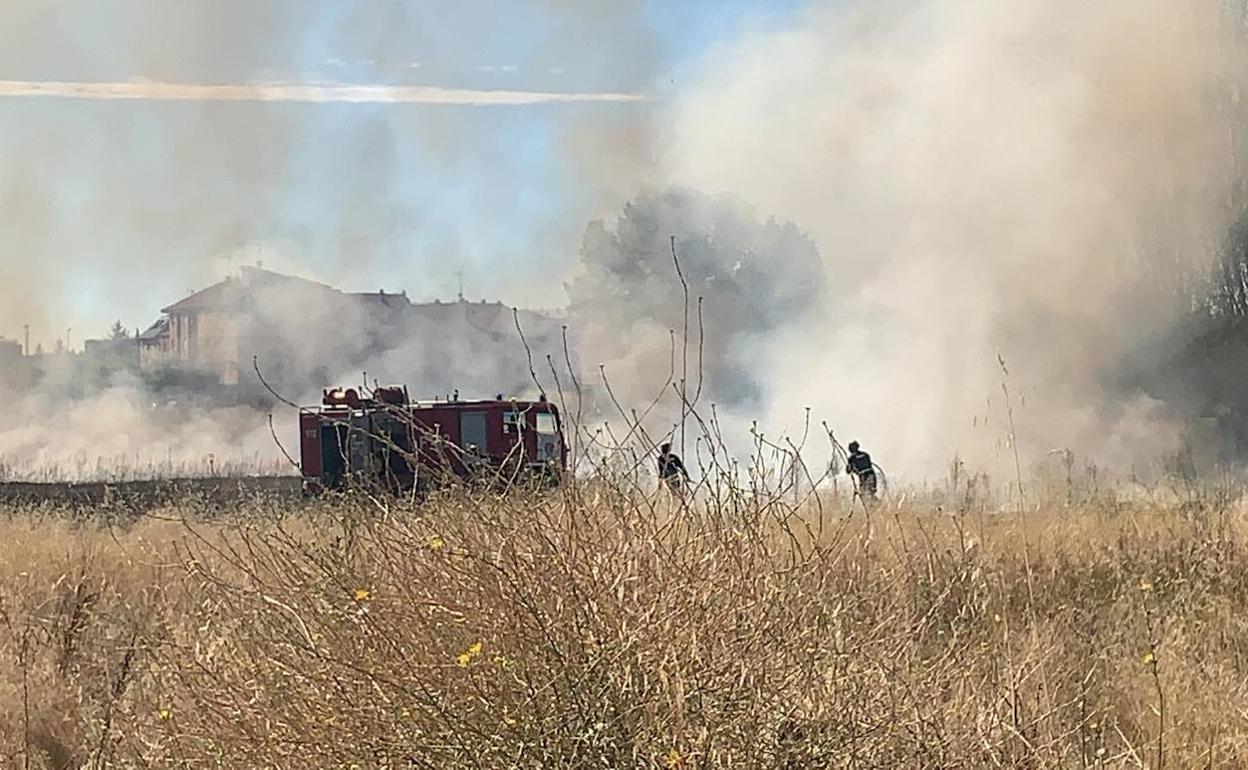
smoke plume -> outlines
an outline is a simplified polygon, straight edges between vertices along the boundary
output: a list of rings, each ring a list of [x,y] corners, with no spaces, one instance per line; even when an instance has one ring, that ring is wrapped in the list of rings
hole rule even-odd
[[[1117,386],[1116,373],[1134,352],[1172,327],[1193,301],[1185,289],[1207,272],[1238,203],[1228,161],[1242,148],[1234,145],[1244,73],[1242,20],[1213,0],[1183,3],[1165,0],[1057,1],[936,0],[932,2],[828,3],[809,11],[793,29],[749,35],[705,58],[696,85],[676,104],[670,137],[673,179],[697,189],[731,193],[812,233],[828,273],[828,298],[798,326],[754,348],[766,373],[767,422],[792,425],[807,404],[845,434],[859,437],[887,467],[914,476],[940,473],[955,453],[987,463],[1008,456],[1004,382],[1010,390],[1018,442],[1032,459],[1053,448],[1071,447],[1104,463],[1126,465],[1173,450],[1184,435],[1165,404]],[[777,259],[769,266],[775,275],[806,270]]]

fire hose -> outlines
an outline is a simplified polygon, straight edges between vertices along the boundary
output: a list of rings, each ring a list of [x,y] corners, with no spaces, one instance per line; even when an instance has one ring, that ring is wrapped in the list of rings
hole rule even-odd
[[[824,426],[833,449],[833,457],[830,463],[829,474],[834,476],[838,474],[841,467],[848,467],[849,453],[836,438],[833,431],[824,422]],[[879,480],[879,488],[882,495],[887,495],[890,486],[887,474],[879,464],[872,461],[872,469]],[[859,478],[857,474],[850,473],[854,486],[854,494],[858,497],[862,496],[859,487]]]

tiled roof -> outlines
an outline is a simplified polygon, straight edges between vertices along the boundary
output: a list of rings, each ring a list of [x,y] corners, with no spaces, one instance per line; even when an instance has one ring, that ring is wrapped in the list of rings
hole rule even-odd
[[[196,292],[174,304],[162,309],[163,313],[180,312],[203,309],[230,307],[239,301],[246,292],[271,289],[316,290],[327,292],[340,293],[337,289],[314,281],[294,276],[290,276],[266,270],[258,267],[245,266],[240,269],[240,277],[236,278],[231,277]]]
[[[146,330],[139,335],[139,341],[153,341],[158,339],[168,333],[169,323],[168,318],[160,318]]]
[[[196,292],[174,304],[162,309],[162,313],[181,312],[189,310],[225,306],[237,295],[234,289],[235,279],[228,278],[223,281]]]

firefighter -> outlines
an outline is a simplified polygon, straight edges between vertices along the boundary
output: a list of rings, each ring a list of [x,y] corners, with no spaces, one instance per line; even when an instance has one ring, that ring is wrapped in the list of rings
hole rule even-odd
[[[684,483],[691,481],[683,463],[678,455],[674,454],[670,443],[661,444],[658,460],[658,474],[660,479],[673,493],[680,494]]]
[[[468,443],[463,454],[463,460],[467,476],[471,481],[477,481],[485,477],[486,463],[486,459],[481,452],[478,446],[473,443]]]
[[[877,479],[874,466],[869,454],[861,450],[858,441],[851,441],[848,446],[849,453],[846,464],[846,472],[855,478],[858,493],[865,499],[870,500],[875,498],[877,491]]]

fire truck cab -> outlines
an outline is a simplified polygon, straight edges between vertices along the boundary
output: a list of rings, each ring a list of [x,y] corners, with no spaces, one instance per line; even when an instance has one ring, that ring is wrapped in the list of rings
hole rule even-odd
[[[543,396],[536,401],[503,400],[459,400],[458,396],[444,401],[411,402],[404,387],[379,387],[366,396],[354,389],[325,389],[321,405],[300,410],[300,464],[307,489],[314,493],[360,485],[380,485],[396,491],[423,491],[458,479],[510,485],[522,480],[557,483],[566,468],[568,454],[559,410]]]

